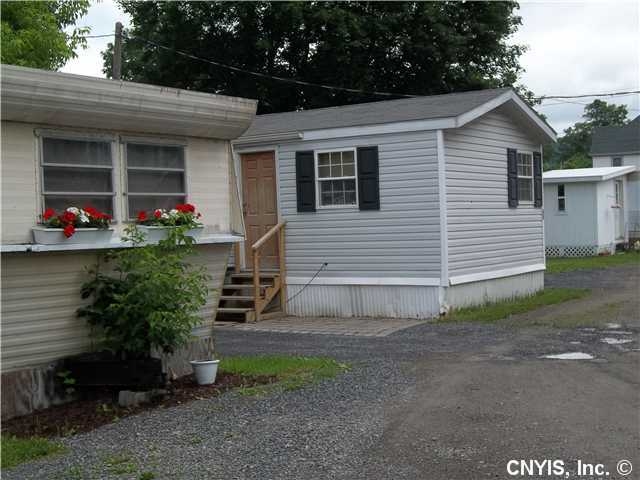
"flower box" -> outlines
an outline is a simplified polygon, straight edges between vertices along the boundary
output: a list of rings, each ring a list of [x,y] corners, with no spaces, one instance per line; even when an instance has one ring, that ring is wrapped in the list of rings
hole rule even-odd
[[[114,228],[103,229],[95,228],[76,228],[74,233],[70,238],[65,236],[63,228],[50,228],[37,226],[32,228],[34,240],[36,244],[100,244],[109,243],[113,234]]]
[[[166,239],[170,230],[177,228],[172,226],[158,226],[142,225],[138,225],[138,227],[141,231],[145,233],[146,237],[146,241],[150,243],[157,243],[158,241]],[[191,228],[185,232],[185,235],[194,238],[196,241],[201,235],[205,227],[201,226],[199,227]]]

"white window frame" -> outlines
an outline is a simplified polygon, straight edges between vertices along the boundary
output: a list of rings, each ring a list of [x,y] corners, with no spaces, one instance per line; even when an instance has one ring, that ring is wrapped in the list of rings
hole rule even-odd
[[[614,193],[615,203],[613,208],[622,208],[624,201],[624,185],[622,180],[614,180]]]
[[[563,214],[567,212],[566,188],[566,184],[562,183],[561,184],[557,184],[557,209],[559,213]],[[560,209],[560,200],[563,200],[564,204],[564,209]],[[560,192],[560,186],[564,187],[563,188],[563,194],[561,197]]]
[[[613,156],[615,157],[611,157],[611,166],[614,167],[619,166],[623,166],[623,157],[621,156]],[[615,164],[618,159],[620,161],[620,165],[615,165]]]
[[[357,149],[354,147],[346,147],[344,148],[338,148],[314,150],[315,183],[316,203],[316,209],[335,209],[358,208],[359,203],[358,180],[358,166]],[[318,158],[319,154],[328,153],[347,152],[349,151],[353,152],[354,164],[354,175],[345,177],[327,177],[320,179],[319,174],[319,169]],[[351,180],[352,178],[355,182],[355,203],[346,205],[321,205],[321,195],[320,182],[324,181],[339,180]]]
[[[533,205],[535,200],[534,181],[534,160],[532,151],[524,151],[516,150],[516,164],[518,183],[518,203],[526,205]],[[520,175],[519,168],[519,155],[529,155],[531,162],[531,176],[526,176]],[[529,179],[531,184],[531,200],[524,200],[520,198],[519,179]]]
[[[38,173],[39,177],[37,184],[39,187],[39,202],[40,212],[43,212],[45,208],[45,199],[47,195],[88,196],[107,197],[111,196],[112,208],[112,224],[117,224],[121,216],[119,205],[117,198],[119,184],[117,180],[119,176],[118,153],[118,145],[115,135],[77,131],[36,129],[35,134],[37,138],[38,156]],[[45,164],[44,159],[44,138],[68,140],[109,143],[110,147],[111,166],[92,166],[58,163],[50,164]],[[44,181],[44,170],[47,166],[51,167],[104,170],[110,169],[111,174],[112,192],[71,192],[67,191],[53,192],[46,192]]]
[[[122,189],[124,200],[124,210],[123,217],[129,222],[136,221],[135,217],[129,217],[129,196],[135,196],[150,197],[154,196],[159,197],[184,196],[185,202],[189,202],[190,195],[189,188],[188,163],[187,154],[188,150],[186,142],[169,139],[138,137],[121,137],[123,165],[123,182]],[[177,172],[182,172],[184,177],[184,193],[163,193],[159,194],[149,193],[132,193],[128,191],[128,174],[129,170],[127,156],[127,144],[156,146],[157,147],[173,147],[182,148],[183,151],[184,169],[145,167],[132,167],[132,169],[140,171],[154,171]]]

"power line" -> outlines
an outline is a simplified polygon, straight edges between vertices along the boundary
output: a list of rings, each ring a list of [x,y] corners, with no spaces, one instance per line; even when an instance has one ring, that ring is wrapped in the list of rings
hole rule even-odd
[[[635,90],[631,91],[612,92],[604,93],[587,94],[573,95],[546,95],[535,98],[543,101],[553,99],[564,99],[585,98],[590,97],[613,96],[619,96],[636,94],[640,94],[640,90]]]
[[[372,95],[394,97],[401,97],[412,98],[417,96],[414,95],[375,91],[371,91],[321,84],[294,79],[282,77],[256,72],[233,66],[196,56],[186,52],[168,47],[146,39],[139,37],[127,35],[123,38],[142,41],[157,48],[163,49],[188,58],[210,64],[233,71],[243,73],[261,78],[265,78],[298,85],[309,86],[331,90],[335,90],[368,95]]]
[[[144,38],[128,34],[120,36],[126,40],[136,40],[141,41],[160,49],[174,53],[183,57],[217,66],[232,71],[246,74],[261,78],[269,79],[297,85],[314,87],[360,94],[393,97],[415,98],[419,95],[374,91],[369,91],[358,89],[322,84],[261,73],[237,67],[194,55],[184,51],[172,48]],[[591,97],[618,96],[640,94],[640,90],[628,90],[630,91],[610,92],[589,94],[571,95],[545,95],[533,98],[540,101],[585,98]],[[115,36],[116,32],[110,34],[85,36],[82,38],[101,38]]]

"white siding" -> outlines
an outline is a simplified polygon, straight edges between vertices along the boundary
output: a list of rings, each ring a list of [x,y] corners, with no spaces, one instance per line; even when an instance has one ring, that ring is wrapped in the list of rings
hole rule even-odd
[[[95,252],[75,253],[2,254],[2,303],[1,307],[2,325],[1,337],[2,355],[2,372],[18,368],[33,367],[51,362],[67,356],[89,350],[91,345],[85,320],[77,318],[76,311],[81,306],[80,291],[81,285],[88,279],[85,267],[95,264],[97,258]],[[194,333],[201,336],[210,334],[217,307],[219,292],[222,283],[229,251],[229,245],[209,245],[198,247],[199,254],[193,262],[207,266],[211,279],[209,285],[211,291],[207,303],[201,312],[204,323]]]
[[[544,263],[544,249],[542,209],[522,204],[514,209],[509,209],[507,197],[507,147],[523,151],[539,151],[540,147],[507,115],[495,110],[459,129],[445,131],[445,151],[449,261],[449,275],[451,276],[505,269],[511,267]]]
[[[596,246],[598,241],[597,218],[596,183],[592,182],[577,182],[575,183],[565,183],[565,198],[566,208],[564,212],[558,210],[557,191],[558,184],[544,184],[544,193],[545,215],[544,221],[545,229],[545,243],[546,247],[565,246]]]
[[[413,133],[385,135],[285,144],[280,146],[278,154],[280,214],[287,221],[286,234],[287,273],[292,276],[309,277],[314,274],[324,261],[329,265],[321,275],[327,277],[440,277],[440,250],[436,144],[434,131]],[[377,144],[379,151],[380,211],[361,211],[357,208],[321,209],[315,212],[298,213],[296,204],[295,151],[359,147]]]

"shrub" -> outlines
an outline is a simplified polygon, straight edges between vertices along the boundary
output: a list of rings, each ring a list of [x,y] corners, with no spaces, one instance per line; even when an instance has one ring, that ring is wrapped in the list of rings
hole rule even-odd
[[[199,310],[205,304],[208,291],[207,284],[208,276],[204,267],[195,267],[187,262],[187,258],[194,253],[193,238],[185,235],[188,226],[177,227],[170,230],[167,238],[156,245],[144,244],[144,234],[133,225],[126,229],[123,240],[131,242],[133,247],[110,252],[92,269],[93,279],[82,286],[82,298],[92,298],[92,304],[78,310],[79,316],[86,318],[102,345],[126,358],[147,358],[153,349],[159,349],[166,353],[171,353],[188,342],[193,328],[200,323]],[[109,262],[112,266],[108,274],[102,271]]]

